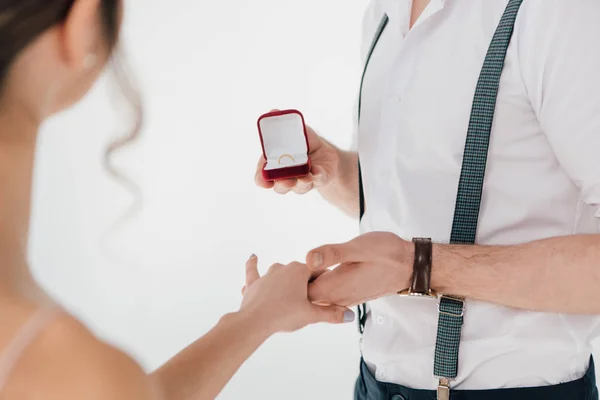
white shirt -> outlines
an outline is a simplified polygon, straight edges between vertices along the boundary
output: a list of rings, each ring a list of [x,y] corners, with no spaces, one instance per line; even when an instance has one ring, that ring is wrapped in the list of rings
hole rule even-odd
[[[364,81],[358,142],[364,180],[367,209],[361,231],[390,231],[408,240],[414,237],[430,237],[437,243],[449,243],[459,176],[473,96],[484,57],[508,0],[433,0],[409,33],[410,0],[373,0],[366,14],[363,52],[365,56],[384,11],[390,20],[373,54]],[[499,245],[517,244],[555,236],[600,232],[600,0],[523,0],[502,77],[492,134],[477,239],[478,244]],[[599,318],[591,316],[574,316],[522,311],[482,302],[467,301],[459,359],[459,375],[451,386],[461,389],[484,389],[548,385],[581,378],[587,370],[592,340],[600,331]],[[433,358],[438,316],[436,300],[389,297],[370,302],[370,313],[362,343],[363,358],[378,380],[423,389],[436,389],[437,381],[433,376]]]

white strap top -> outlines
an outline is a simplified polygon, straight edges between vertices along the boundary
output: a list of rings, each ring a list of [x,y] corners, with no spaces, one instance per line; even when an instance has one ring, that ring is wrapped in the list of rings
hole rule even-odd
[[[39,310],[30,318],[28,322],[21,327],[13,339],[0,354],[0,394],[6,386],[9,377],[12,371],[25,351],[31,344],[56,317],[59,313],[59,309],[54,306],[49,308],[43,308]]]

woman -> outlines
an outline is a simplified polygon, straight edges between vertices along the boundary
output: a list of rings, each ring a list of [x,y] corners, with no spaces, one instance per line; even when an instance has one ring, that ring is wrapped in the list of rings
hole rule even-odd
[[[45,119],[77,102],[92,86],[110,57],[117,42],[121,16],[120,0],[0,0],[0,234],[0,382],[0,400],[15,399],[81,399],[166,400],[214,398],[249,355],[274,333],[284,331],[290,332],[316,322],[342,323],[353,320],[353,312],[341,307],[318,307],[307,300],[307,289],[310,273],[304,264],[273,265],[264,277],[259,277],[256,257],[252,256],[246,264],[246,285],[240,311],[224,316],[213,330],[150,375],[146,375],[139,366],[124,353],[97,339],[76,319],[56,307],[35,283],[28,270],[25,256],[34,151],[38,129]]]

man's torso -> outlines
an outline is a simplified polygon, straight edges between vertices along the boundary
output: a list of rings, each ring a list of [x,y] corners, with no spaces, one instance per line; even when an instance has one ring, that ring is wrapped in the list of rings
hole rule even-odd
[[[367,16],[366,42],[370,41],[384,12],[390,20],[372,55],[363,85],[360,128],[358,137],[366,203],[362,231],[391,231],[406,239],[430,236],[435,242],[448,243],[466,135],[475,87],[487,49],[508,0],[465,1],[461,0],[433,0],[409,33],[410,0],[382,0],[373,2]],[[526,0],[518,19],[501,82],[490,145],[477,239],[480,244],[503,245],[521,243],[548,237],[600,232],[594,208],[581,201],[581,192],[562,168],[538,120],[532,81],[536,71],[526,71],[524,58],[535,56],[531,34],[525,31],[526,25],[539,23],[536,13],[545,12],[539,0]],[[468,300],[462,336],[457,384],[461,390],[546,385],[577,379],[585,373],[591,349],[589,343],[598,325],[598,318],[526,312]],[[370,315],[364,334],[362,349],[365,360],[378,379],[417,388],[432,389],[438,384],[432,373],[438,313],[436,301],[390,297],[369,303]]]

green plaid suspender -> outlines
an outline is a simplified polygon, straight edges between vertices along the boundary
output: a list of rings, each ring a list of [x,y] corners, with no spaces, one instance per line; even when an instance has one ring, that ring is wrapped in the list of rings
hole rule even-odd
[[[474,244],[476,236],[491,131],[500,81],[508,48],[511,40],[518,12],[523,0],[509,0],[509,1],[491,42],[482,68],[475,92],[465,146],[462,167],[458,186],[454,217],[450,241],[451,244]],[[457,377],[458,369],[458,357],[465,302],[462,298],[442,294],[439,299],[439,317],[434,362],[434,376],[439,377],[438,400],[450,399],[449,382]],[[388,21],[385,15],[373,41],[365,69],[365,73],[371,55]],[[364,216],[365,206],[362,177],[359,162],[360,217]],[[359,331],[363,332],[366,319],[366,306],[362,305],[359,309]],[[359,122],[360,118],[360,98],[359,100]]]
[[[475,92],[465,146],[450,241],[451,244],[474,244],[476,236],[490,137],[500,81],[508,48],[511,40],[517,15],[523,0],[510,0],[493,37],[485,59]],[[441,296],[439,302],[439,314],[434,363],[434,376],[439,377],[438,399],[442,400],[449,399],[449,382],[457,377],[458,369],[458,356],[464,309],[464,299],[451,296]]]

